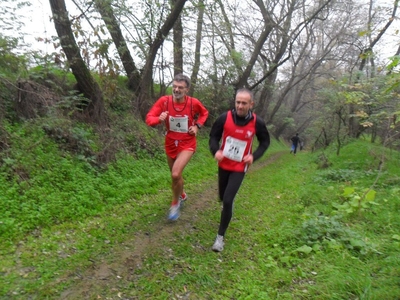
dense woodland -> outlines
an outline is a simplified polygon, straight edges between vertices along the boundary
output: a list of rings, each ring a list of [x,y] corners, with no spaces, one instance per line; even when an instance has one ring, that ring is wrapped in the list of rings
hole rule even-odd
[[[15,33],[23,21],[17,7],[33,5],[32,1],[6,0],[1,8],[3,19],[0,49],[1,85],[0,118],[15,121],[46,115],[55,108],[73,119],[93,125],[106,142],[111,137],[105,135],[123,110],[142,120],[150,106],[160,95],[168,93],[173,75],[182,72],[189,75],[192,81],[190,94],[201,99],[210,112],[209,125],[223,111],[231,107],[235,90],[245,86],[254,91],[256,98],[255,112],[265,120],[272,135],[277,139],[287,139],[297,131],[303,136],[308,148],[325,147],[335,142],[339,148],[348,139],[367,134],[375,141],[398,148],[399,81],[398,64],[400,49],[397,36],[390,36],[398,30],[397,18],[398,0],[386,4],[375,1],[342,1],[330,0],[312,1],[208,1],[204,0],[192,1],[181,0],[163,1],[105,0],[83,1],[48,0],[57,37],[36,37],[39,43],[53,45],[53,53],[30,50],[23,44],[24,33],[20,32],[18,37],[7,35],[11,27]]]
[[[399,299],[400,260],[399,175],[400,53],[398,11],[398,0],[268,0],[193,0],[48,0],[1,0],[0,12],[0,299],[352,299]],[[217,166],[208,149],[208,135],[212,122],[223,112],[232,107],[235,90],[245,86],[255,93],[255,112],[264,119],[273,138],[267,152],[248,173],[235,202],[235,213],[224,252],[218,255],[211,250],[220,216],[216,178]],[[198,148],[184,174],[188,199],[178,222],[168,223],[165,218],[170,202],[170,179],[163,146],[163,127],[147,127],[143,119],[149,108],[160,95],[170,94],[173,75],[182,72],[191,77],[190,94],[200,99],[211,113],[198,138]],[[37,34],[35,46],[26,44],[26,26],[34,26],[29,18],[44,6],[48,9],[53,33]],[[288,141],[297,131],[306,145],[295,157],[289,153]]]

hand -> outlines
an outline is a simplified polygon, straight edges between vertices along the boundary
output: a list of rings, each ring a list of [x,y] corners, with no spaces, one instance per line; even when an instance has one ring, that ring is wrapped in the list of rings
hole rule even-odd
[[[160,123],[164,122],[166,119],[168,115],[168,111],[165,111],[160,114],[159,119]]]
[[[249,165],[251,165],[252,164],[254,159],[252,154],[250,154],[243,157],[243,162]]]
[[[217,162],[219,162],[223,159],[224,155],[223,157],[223,151],[221,150],[219,150],[216,152],[214,157]]]
[[[188,133],[191,135],[197,136],[197,134],[199,130],[199,129],[195,124],[194,126],[190,126],[189,129]]]

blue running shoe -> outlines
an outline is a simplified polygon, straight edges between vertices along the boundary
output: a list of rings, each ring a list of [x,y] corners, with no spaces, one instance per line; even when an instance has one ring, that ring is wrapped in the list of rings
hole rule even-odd
[[[170,210],[169,208],[169,213],[168,218],[169,220],[174,221],[178,219],[180,215],[180,204],[176,205],[171,205]]]

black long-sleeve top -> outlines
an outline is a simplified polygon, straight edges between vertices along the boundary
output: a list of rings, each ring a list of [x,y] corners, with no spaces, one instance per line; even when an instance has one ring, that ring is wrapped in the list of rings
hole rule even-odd
[[[258,140],[259,144],[257,148],[253,154],[253,161],[255,161],[261,157],[265,152],[268,148],[270,144],[270,136],[265,123],[263,119],[259,117],[256,117],[256,124],[255,128],[257,140]],[[209,148],[213,156],[215,156],[215,153],[219,150],[221,146],[220,144],[223,133],[224,127],[225,122],[227,118],[227,111],[219,116],[212,126],[209,136]],[[232,114],[234,122],[237,126],[244,126],[254,119],[254,115],[250,112],[246,117],[242,117],[238,116],[235,110],[232,110]]]

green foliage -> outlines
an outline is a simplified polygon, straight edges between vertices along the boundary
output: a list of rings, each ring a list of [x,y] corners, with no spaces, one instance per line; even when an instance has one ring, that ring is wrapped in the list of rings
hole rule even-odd
[[[299,240],[306,244],[296,249],[295,251],[305,254],[309,254],[313,251],[317,252],[320,251],[333,250],[331,251],[339,250],[343,248],[348,249],[353,251],[353,254],[357,253],[365,255],[375,250],[363,240],[361,236],[349,228],[347,228],[341,220],[339,216],[330,217],[326,216],[318,216],[312,217],[311,215],[302,225],[302,229],[299,233]]]
[[[205,106],[209,111],[209,116],[206,124],[210,126],[222,112],[224,112],[229,109],[233,108],[234,90],[232,86],[227,86],[221,85],[217,83],[213,84],[209,84],[209,82],[199,82],[196,88],[194,96],[199,98]]]
[[[33,122],[22,125],[18,124],[12,125],[8,124],[4,126],[11,138],[12,151],[3,152],[0,157],[2,161],[0,169],[0,196],[3,204],[0,209],[0,215],[3,221],[0,225],[0,236],[12,239],[36,228],[45,227],[62,222],[75,220],[96,214],[118,203],[122,203],[130,197],[138,197],[144,194],[157,192],[157,186],[160,181],[166,181],[168,177],[164,161],[161,157],[152,159],[143,157],[140,162],[128,154],[122,153],[117,162],[108,166],[107,170],[102,172],[96,167],[95,154],[98,150],[98,139],[90,129],[84,126],[68,129],[61,123],[49,123],[41,128]],[[142,168],[148,161],[148,167]],[[148,177],[150,171],[154,176]]]
[[[400,61],[400,56],[398,55],[397,55],[390,58],[391,62],[392,63],[388,64],[387,69],[390,73],[390,74],[387,78],[387,83],[386,88],[384,91],[385,93],[390,94],[393,92],[397,91],[400,85],[400,74],[397,70],[397,72],[392,72],[398,68]]]
[[[347,85],[343,86],[347,89],[350,89],[350,91],[345,90],[345,91],[339,93],[339,97],[343,97],[346,101],[347,104],[361,104],[365,102],[368,97],[368,96],[365,92],[359,91],[352,91],[353,87],[351,87]]]
[[[397,140],[391,137],[396,136],[397,129],[395,113],[399,110],[398,100],[399,96],[398,92],[399,74],[397,70],[397,58],[394,57],[387,76],[380,74],[369,79],[364,78],[364,74],[359,74],[357,83],[350,82],[350,78],[345,76],[330,82],[325,82],[322,89],[318,92],[317,97],[319,101],[318,107],[314,107],[315,115],[313,123],[307,130],[307,134],[314,143],[314,148],[326,147],[335,141],[339,150],[342,145],[346,143],[349,136],[351,138],[358,137],[362,134],[367,134],[372,142],[379,141],[385,144],[394,147],[398,147]]]
[[[231,50],[230,54],[232,59],[232,60],[236,66],[244,66],[246,63],[243,56],[244,56],[243,53],[240,52],[235,50]]]
[[[27,60],[24,56],[18,55],[15,53],[18,46],[18,38],[5,37],[0,34],[0,81],[3,76],[4,80],[7,77],[9,81],[12,78],[17,78],[20,73],[26,70]]]
[[[344,214],[352,214],[356,212],[360,213],[365,210],[368,209],[373,205],[378,205],[375,201],[376,191],[371,189],[365,189],[367,190],[362,192],[356,191],[355,187],[345,187],[341,196],[346,200],[341,203],[332,203],[333,207],[337,209],[339,213]]]
[[[315,178],[316,181],[322,184],[322,183],[337,182],[350,182],[355,178],[359,179],[362,178],[373,178],[377,175],[377,171],[370,171],[372,170],[365,171],[350,169],[326,169],[328,170],[323,170],[319,172]]]
[[[52,89],[61,93],[64,93],[64,91],[69,91],[73,90],[73,86],[76,84],[76,80],[72,73],[66,70],[60,68],[51,64],[43,66],[38,66],[34,67],[29,70],[29,77],[33,80],[42,84]]]

